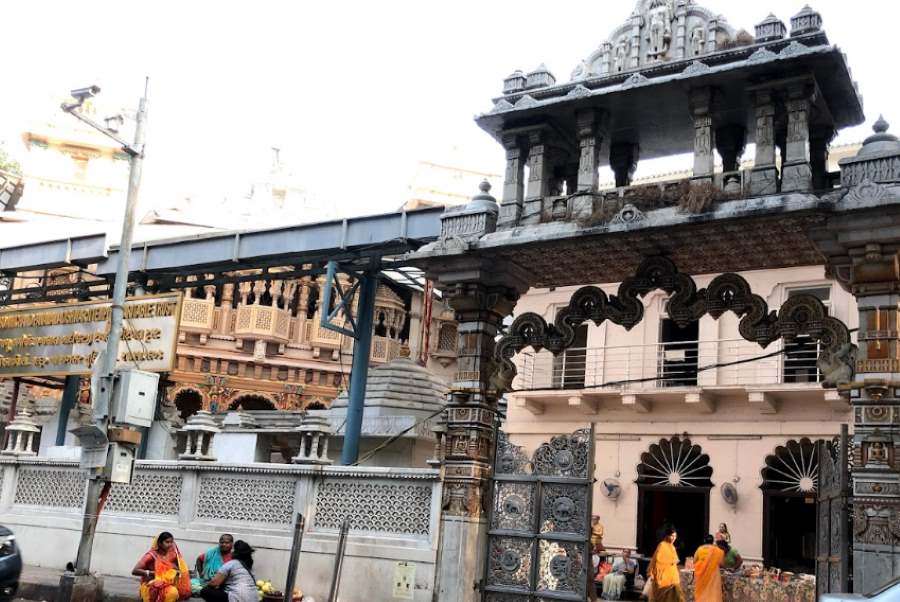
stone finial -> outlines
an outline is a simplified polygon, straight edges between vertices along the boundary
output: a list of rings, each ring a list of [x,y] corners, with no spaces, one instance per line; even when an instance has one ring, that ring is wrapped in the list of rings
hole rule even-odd
[[[496,224],[499,213],[499,206],[495,198],[489,194],[491,187],[490,183],[485,179],[479,185],[480,192],[474,196],[467,205],[448,208],[442,217],[442,227],[441,240],[456,238],[463,240],[471,240],[496,231]]]
[[[21,456],[32,456],[36,455],[34,448],[34,436],[41,430],[32,418],[31,412],[23,408],[9,424],[6,428],[7,434],[6,446],[0,453],[4,455]]]
[[[785,24],[772,13],[770,13],[765,20],[755,26],[755,34],[756,42],[765,42],[781,40],[785,37],[786,31]]]
[[[874,134],[865,139],[859,151],[856,156],[843,159],[839,161],[842,185],[847,186],[855,186],[864,182],[883,183],[889,183],[900,182],[900,139],[895,135],[888,133],[889,124],[882,115],[873,125]]]
[[[479,185],[479,193],[472,197],[471,201],[467,205],[468,209],[489,211],[499,213],[499,206],[496,200],[490,193],[492,186],[488,180],[484,179]]]
[[[822,19],[820,13],[812,9],[809,5],[805,5],[801,11],[791,19],[791,36],[796,36],[821,31],[822,25]]]
[[[324,416],[315,416],[307,414],[296,430],[300,435],[300,449],[297,455],[291,461],[296,464],[307,464],[324,465],[331,464],[332,460],[328,458],[328,438],[333,432],[329,419]]]
[[[556,79],[545,65],[542,63],[539,67],[527,75],[526,80],[525,88],[528,89],[540,88],[552,86],[556,83]]]
[[[181,430],[186,434],[183,452],[179,455],[179,459],[184,460],[215,461],[212,451],[212,442],[215,435],[221,431],[211,413],[205,410],[200,410],[188,418],[186,425]]]
[[[521,70],[515,70],[514,72],[504,79],[503,94],[511,94],[523,91],[525,89],[527,78]]]

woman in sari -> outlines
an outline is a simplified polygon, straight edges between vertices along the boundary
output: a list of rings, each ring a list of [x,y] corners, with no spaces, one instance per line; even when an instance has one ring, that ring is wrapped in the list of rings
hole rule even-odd
[[[175,602],[189,598],[191,594],[191,588],[189,570],[186,562],[175,544],[172,534],[168,532],[162,532],[154,540],[150,550],[140,559],[133,569],[132,574],[141,577],[140,594],[142,602]]]
[[[714,544],[714,537],[707,535],[704,544],[698,548],[694,556],[695,602],[722,602],[722,586],[720,572],[720,567],[725,554],[719,546]]]
[[[196,569],[199,581],[201,586],[205,586],[215,575],[224,563],[232,559],[232,552],[234,544],[234,537],[230,534],[222,534],[219,539],[218,545],[210,548],[198,557],[196,563]]]
[[[674,528],[670,526],[665,529],[663,539],[659,544],[650,562],[648,573],[651,581],[650,596],[651,602],[687,602],[682,589],[678,567],[679,559],[674,544],[677,534]]]

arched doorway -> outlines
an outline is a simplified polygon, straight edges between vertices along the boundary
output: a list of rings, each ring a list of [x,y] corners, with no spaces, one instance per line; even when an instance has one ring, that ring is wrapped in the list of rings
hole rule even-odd
[[[783,446],[777,447],[774,454],[767,456],[762,472],[763,482],[761,486],[764,495],[763,516],[763,543],[764,561],[767,566],[775,566],[783,570],[810,574],[815,572],[816,526],[817,509],[816,498],[819,482],[819,448],[821,441],[814,442],[807,438],[799,440],[790,440]]]
[[[641,554],[651,555],[661,538],[666,525],[670,524],[676,528],[679,535],[676,545],[680,557],[685,558],[703,543],[703,537],[709,533],[709,493],[713,485],[711,481],[712,468],[709,464],[709,458],[698,445],[693,445],[690,439],[674,436],[669,439],[662,439],[642,454],[639,466],[637,483],[639,490],[637,521],[638,546]]]
[[[237,398],[230,404],[229,409],[234,410],[256,411],[273,410],[277,409],[273,402],[267,398],[260,395],[251,395],[243,395]]]
[[[202,409],[202,396],[198,391],[191,389],[182,389],[176,395],[174,402],[175,406],[179,412],[181,419],[186,421],[190,416]]]

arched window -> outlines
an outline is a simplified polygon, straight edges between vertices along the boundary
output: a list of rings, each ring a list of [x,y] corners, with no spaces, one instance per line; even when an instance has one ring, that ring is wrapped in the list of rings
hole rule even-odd
[[[268,398],[258,395],[254,395],[243,395],[234,400],[229,407],[230,410],[236,410],[241,409],[247,411],[254,411],[273,410],[277,409],[273,403]]]
[[[182,420],[187,420],[187,418],[194,414],[202,408],[202,395],[194,389],[183,389],[177,393],[174,402],[176,407],[179,411]]]
[[[317,400],[307,405],[305,409],[310,410],[324,410],[328,408],[324,405],[321,401]]]
[[[818,445],[807,438],[803,438],[799,441],[790,440],[783,446],[777,447],[774,454],[766,457],[765,466],[762,470],[763,483],[761,487],[764,490],[801,494],[814,494],[818,488]]]
[[[638,484],[657,486],[682,487],[712,487],[712,468],[709,464],[709,456],[703,453],[700,446],[692,444],[690,440],[675,436],[670,439],[662,439],[656,444],[651,445],[648,451],[641,455],[641,463],[638,467]]]

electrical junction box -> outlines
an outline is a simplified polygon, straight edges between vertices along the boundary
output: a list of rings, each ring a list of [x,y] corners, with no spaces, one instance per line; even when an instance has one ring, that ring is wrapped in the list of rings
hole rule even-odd
[[[151,427],[155,412],[159,378],[159,374],[130,369],[124,369],[119,371],[112,398],[111,417],[113,423],[117,424],[141,427]]]
[[[104,475],[111,483],[130,484],[132,480],[135,458],[135,448],[129,444],[110,443]]]

